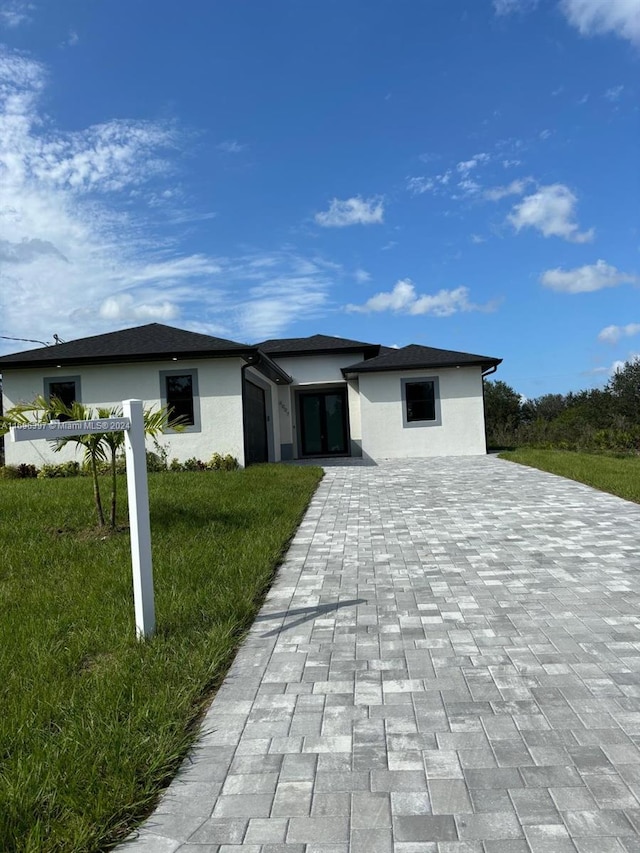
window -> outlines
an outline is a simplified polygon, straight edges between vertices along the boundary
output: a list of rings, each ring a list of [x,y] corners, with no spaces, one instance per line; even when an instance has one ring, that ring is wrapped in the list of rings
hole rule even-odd
[[[421,378],[413,380],[402,380],[403,413],[404,426],[432,426],[441,424],[441,419],[438,377],[431,378]]]
[[[80,402],[80,376],[67,377],[45,378],[44,383],[44,396],[47,401],[56,398],[62,402],[65,406],[69,407],[75,402]],[[65,415],[60,415],[60,421],[69,420],[69,417]]]
[[[199,431],[200,427],[197,370],[176,371],[164,371],[160,373],[162,405],[169,409],[171,420],[180,418],[187,431]]]

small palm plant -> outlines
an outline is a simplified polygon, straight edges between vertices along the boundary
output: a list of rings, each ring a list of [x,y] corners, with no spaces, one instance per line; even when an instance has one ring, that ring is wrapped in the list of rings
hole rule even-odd
[[[107,526],[99,485],[99,468],[108,464],[111,476],[111,495],[109,519],[109,527],[115,530],[117,505],[117,457],[124,444],[124,431],[86,434],[70,434],[55,440],[55,452],[59,451],[70,443],[75,444],[83,450],[85,463],[88,467],[92,478],[95,508],[99,527]],[[66,406],[59,398],[53,397],[49,400],[40,395],[30,403],[16,405],[0,417],[0,434],[6,433],[10,427],[30,423],[45,423],[60,419],[76,421],[122,417],[122,407],[98,408],[96,412],[78,401]],[[180,418],[172,419],[170,411],[161,408],[144,410],[144,434],[155,439],[167,428],[180,432],[185,428]]]

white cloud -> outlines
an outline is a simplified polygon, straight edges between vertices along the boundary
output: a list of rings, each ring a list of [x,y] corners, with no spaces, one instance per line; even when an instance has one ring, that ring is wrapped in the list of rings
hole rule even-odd
[[[352,312],[365,313],[378,313],[386,311],[410,315],[423,315],[430,314],[441,317],[447,317],[459,312],[464,312],[494,309],[494,305],[479,306],[469,301],[469,290],[465,287],[459,287],[453,290],[442,289],[435,294],[429,294],[419,295],[416,291],[415,285],[408,279],[398,281],[390,292],[381,292],[372,297],[363,305],[348,305],[347,310]]]
[[[508,219],[518,232],[524,228],[536,228],[546,237],[557,236],[574,243],[589,243],[594,237],[594,228],[582,233],[575,221],[576,196],[564,184],[554,184],[540,187],[535,193],[524,198],[521,203],[515,206]]]
[[[364,199],[358,196],[343,200],[333,198],[328,211],[320,212],[315,215],[315,222],[323,227],[342,227],[360,224],[379,224],[383,222],[384,211],[383,200],[379,198]]]
[[[465,177],[473,170],[477,168],[481,164],[490,160],[488,153],[480,153],[475,155],[470,160],[459,162],[456,167],[458,172]]]
[[[421,176],[411,177],[407,179],[407,189],[414,195],[419,195],[428,192],[439,192],[450,183],[452,174],[451,169],[443,173],[430,177]]]
[[[570,23],[579,30],[582,35],[588,36],[602,34],[614,34],[631,42],[636,45],[640,45],[640,0],[560,0],[560,7]]]
[[[529,177],[525,178],[517,179],[505,186],[490,188],[484,191],[484,196],[487,200],[494,201],[498,201],[506,197],[513,195],[521,195],[525,192],[528,185],[532,182],[532,178]]]
[[[70,30],[67,38],[61,43],[60,47],[73,47],[77,45],[80,41],[78,33],[74,30]]]
[[[621,272],[615,267],[608,264],[603,260],[598,260],[594,265],[587,265],[571,270],[565,270],[558,268],[546,271],[541,277],[541,281],[544,286],[556,291],[574,294],[579,293],[592,292],[626,283],[640,283],[640,278],[635,275]]]
[[[640,353],[634,352],[630,352],[628,358],[625,360],[615,360],[609,367],[603,366],[596,367],[587,372],[590,374],[603,374],[611,377],[616,373],[624,369],[627,363],[632,362],[637,362],[640,358]]]
[[[0,3],[0,26],[5,26],[8,28],[15,28],[31,19],[31,14],[35,8],[33,4],[24,0],[3,0]]]
[[[619,86],[612,87],[605,91],[604,96],[606,99],[613,103],[619,101],[622,96],[624,89],[624,85],[617,85]]]
[[[494,9],[497,15],[505,15],[512,14],[517,12],[522,13],[529,12],[537,6],[539,0],[493,0]]]
[[[330,288],[347,275],[339,266],[317,257],[305,257],[291,249],[272,252],[248,252],[238,257],[216,257],[182,250],[175,221],[198,218],[183,209],[185,194],[175,182],[171,159],[187,142],[176,127],[156,123],[111,121],[69,134],[57,130],[51,119],[42,112],[40,98],[47,81],[47,69],[25,56],[0,49],[0,335],[49,341],[54,331],[66,340],[141,322],[180,320],[180,326],[241,339],[251,336],[265,337],[280,333],[290,322],[328,309]],[[16,350],[16,342],[0,341],[1,352]],[[160,229],[173,221],[171,237]]]
[[[244,151],[247,147],[246,145],[238,143],[236,140],[226,140],[216,145],[217,149],[226,153],[235,154]]]
[[[472,234],[470,240],[471,238],[471,242],[475,245],[479,245],[485,242],[486,242],[486,238],[480,235],[476,234]]]
[[[612,344],[616,344],[624,337],[632,337],[640,333],[640,324],[635,323],[631,323],[624,326],[611,325],[602,329],[598,336],[599,341]]]
[[[371,274],[363,269],[360,268],[355,270],[354,277],[357,283],[362,284],[368,282],[371,278]]]
[[[583,36],[606,34],[613,34],[628,40],[636,45],[640,45],[640,0],[559,0],[559,7],[571,25],[578,29]],[[540,0],[492,0],[496,14],[502,16],[518,12],[527,13],[534,9]]]
[[[166,300],[162,300],[148,304],[135,302],[133,296],[125,293],[118,296],[108,297],[101,305],[99,311],[101,317],[110,321],[140,321],[165,322],[176,319],[181,312],[177,305]]]

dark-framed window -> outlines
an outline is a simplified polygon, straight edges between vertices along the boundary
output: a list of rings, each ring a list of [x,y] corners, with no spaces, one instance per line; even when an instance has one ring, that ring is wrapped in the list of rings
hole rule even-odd
[[[413,379],[402,379],[402,388],[403,422],[404,427],[413,426],[428,426],[441,425],[441,416],[439,386],[439,381],[437,377],[420,377]]]
[[[162,405],[169,410],[171,419],[180,419],[187,432],[200,431],[200,411],[197,370],[193,369],[182,370],[160,371],[161,396]]]
[[[44,379],[44,396],[47,401],[56,398],[62,402],[65,406],[69,407],[75,402],[81,402],[80,385],[80,376],[57,376]],[[62,421],[70,419],[65,415],[61,415],[59,419]]]

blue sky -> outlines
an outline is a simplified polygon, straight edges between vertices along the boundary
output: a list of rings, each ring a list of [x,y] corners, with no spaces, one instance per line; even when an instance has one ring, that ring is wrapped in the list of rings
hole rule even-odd
[[[0,0],[0,335],[41,340],[68,339],[156,321],[243,341],[324,333],[393,345],[415,343],[503,357],[498,376],[528,397],[602,384],[616,364],[640,353],[640,165],[640,0],[233,0],[176,2],[140,0]],[[0,339],[0,353],[31,346]]]

